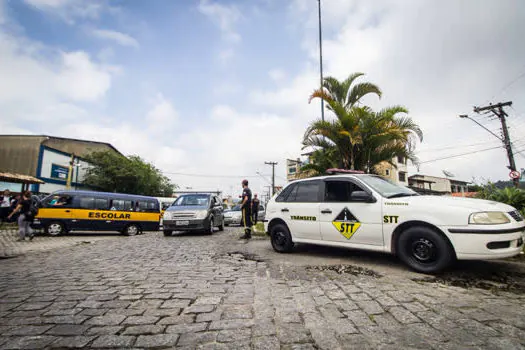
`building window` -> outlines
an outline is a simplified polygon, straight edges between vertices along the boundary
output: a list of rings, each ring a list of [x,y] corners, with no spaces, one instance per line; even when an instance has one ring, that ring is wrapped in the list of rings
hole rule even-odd
[[[405,160],[403,156],[398,156],[397,158],[397,162],[400,164],[405,164]]]
[[[289,174],[293,174],[296,173],[296,169],[297,171],[296,167],[290,167],[288,170]]]
[[[385,175],[388,176],[390,176],[390,170],[388,169],[385,170]]]
[[[399,181],[402,182],[406,182],[406,173],[404,172],[399,172]]]

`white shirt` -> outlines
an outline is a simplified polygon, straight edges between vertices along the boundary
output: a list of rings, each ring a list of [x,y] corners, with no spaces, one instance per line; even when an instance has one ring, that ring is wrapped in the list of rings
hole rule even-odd
[[[0,207],[4,208],[6,207],[10,207],[10,198],[7,196],[2,196],[2,200],[0,204]]]

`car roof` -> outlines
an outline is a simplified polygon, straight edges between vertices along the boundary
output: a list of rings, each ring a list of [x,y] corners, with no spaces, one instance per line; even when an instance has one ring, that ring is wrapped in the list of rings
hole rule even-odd
[[[303,179],[298,179],[291,182],[292,183],[307,181],[312,180],[320,180],[336,178],[358,178],[368,176],[377,176],[379,175],[371,174],[339,174],[337,175],[327,175],[312,177],[307,178]]]

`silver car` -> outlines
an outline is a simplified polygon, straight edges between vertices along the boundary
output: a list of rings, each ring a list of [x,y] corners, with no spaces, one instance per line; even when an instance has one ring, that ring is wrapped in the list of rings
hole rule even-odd
[[[240,225],[242,221],[242,213],[241,209],[239,205],[237,205],[229,209],[225,210],[224,213],[224,222],[225,226],[234,225]]]

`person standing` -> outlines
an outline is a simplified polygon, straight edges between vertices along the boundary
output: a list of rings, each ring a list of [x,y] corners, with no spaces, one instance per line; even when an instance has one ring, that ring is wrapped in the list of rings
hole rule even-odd
[[[11,217],[17,213],[21,213],[18,218],[19,234],[20,237],[16,241],[24,241],[27,235],[31,241],[34,236],[33,231],[30,226],[32,220],[31,211],[31,191],[24,191],[22,196],[15,209],[9,214],[8,218],[11,219]]]
[[[248,180],[243,180],[242,183],[243,190],[242,195],[241,205],[242,213],[242,219],[244,224],[245,234],[240,239],[251,239],[252,219],[251,211],[252,199],[252,193],[248,186]]]
[[[7,188],[0,197],[0,222],[7,222],[7,218],[11,210],[11,202],[12,198],[9,190]]]
[[[255,225],[257,224],[258,218],[258,214],[260,202],[257,194],[255,194],[252,203],[252,215],[253,219],[252,224]]]

